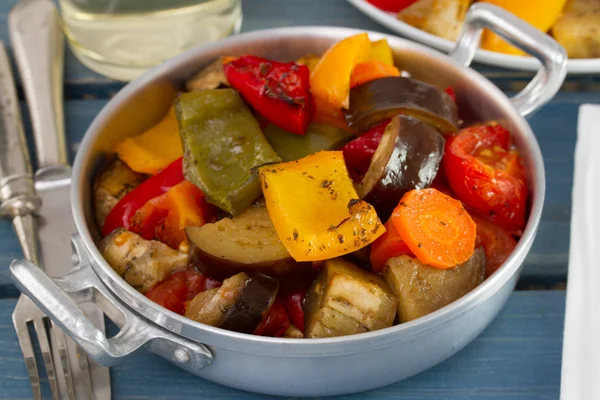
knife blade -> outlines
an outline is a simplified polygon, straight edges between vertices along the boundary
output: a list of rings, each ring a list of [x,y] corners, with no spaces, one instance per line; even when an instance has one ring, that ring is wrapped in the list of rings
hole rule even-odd
[[[35,176],[35,189],[42,202],[37,214],[40,263],[51,277],[63,275],[73,267],[70,237],[76,230],[71,211],[70,197],[71,169],[68,163],[64,125],[62,89],[64,42],[57,10],[51,0],[20,0],[9,13],[9,34],[31,116],[38,166]],[[91,382],[93,398],[100,400],[110,399],[111,393],[109,369],[92,363],[75,345],[69,338],[67,345],[75,390],[75,398],[85,398],[86,382]],[[89,303],[81,306],[99,330],[105,331],[103,312],[96,305]],[[90,367],[89,377],[85,367],[87,363]]]

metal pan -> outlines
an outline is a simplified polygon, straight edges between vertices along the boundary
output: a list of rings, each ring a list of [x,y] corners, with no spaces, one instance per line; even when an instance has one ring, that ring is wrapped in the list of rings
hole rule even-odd
[[[400,38],[369,32],[371,39],[387,38],[394,51],[396,64],[418,78],[442,88],[452,86],[457,91],[460,111],[482,121],[497,119],[513,131],[518,148],[525,159],[531,193],[531,211],[526,229],[514,252],[500,269],[477,288],[459,300],[433,313],[408,323],[369,333],[325,339],[287,339],[252,336],[203,325],[168,311],[149,300],[130,286],[105,262],[95,244],[99,237],[92,210],[91,186],[98,167],[124,137],[137,134],[155,123],[166,111],[186,79],[220,55],[252,54],[285,60],[294,59],[307,53],[322,53],[334,42],[359,32],[350,28],[307,27],[266,30],[232,37],[188,52],[156,68],[125,87],[105,107],[91,125],[78,151],[73,174],[72,206],[78,232],[72,237],[79,265],[65,277],[52,280],[28,261],[13,261],[11,272],[16,284],[101,365],[115,365],[141,348],[157,353],[198,376],[235,388],[267,394],[303,396],[333,395],[368,390],[410,377],[435,365],[457,352],[477,336],[500,311],[513,289],[538,227],[544,201],[545,177],[542,156],[536,139],[524,116],[535,111],[556,94],[566,75],[566,53],[553,39],[494,6],[478,4],[469,11],[461,38],[450,56]],[[480,33],[483,27],[492,29],[540,60],[542,67],[528,87],[511,100],[477,72],[467,67],[475,54]],[[86,301],[96,302],[123,328],[118,335],[109,339],[92,325],[76,304]]]

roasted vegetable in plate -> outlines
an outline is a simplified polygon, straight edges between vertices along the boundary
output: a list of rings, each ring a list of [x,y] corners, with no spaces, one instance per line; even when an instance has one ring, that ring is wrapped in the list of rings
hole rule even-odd
[[[552,29],[552,33],[555,39],[566,49],[569,58],[600,58],[600,2],[597,0],[569,0],[564,9],[562,15]]]
[[[221,86],[229,86],[223,70],[224,57],[219,57],[219,58],[198,72],[188,80],[185,84],[187,91],[215,89],[219,88]]]
[[[272,276],[281,276],[306,269],[309,265],[298,263],[292,258],[277,234],[264,205],[252,206],[236,217],[230,218],[224,218],[215,223],[207,224],[201,227],[189,226],[186,230],[191,247],[192,261],[202,272],[214,277],[225,278],[243,271],[256,271]]]
[[[384,220],[388,218],[404,194],[410,190],[426,188],[432,183],[437,173],[442,157],[444,146],[444,139],[436,130],[415,118],[397,114],[391,121],[386,128],[379,145],[371,160],[369,168],[362,180],[357,186],[357,192],[359,196],[374,206],[380,217]]]
[[[204,193],[208,201],[230,214],[237,215],[246,209],[260,194],[260,184],[254,168],[281,160],[265,139],[256,121],[238,93],[233,89],[214,89],[181,94],[176,104],[181,136],[185,151],[184,168],[186,179],[198,186]]]
[[[320,274],[308,291],[305,302],[305,316],[306,336],[311,338],[339,336],[382,329],[392,325],[396,311],[396,298],[388,286],[382,278],[374,274],[369,273],[346,261],[338,258],[327,260],[324,265]]]
[[[119,228],[104,238],[99,246],[100,252],[113,269],[132,286],[141,292],[145,293],[174,272],[185,269],[189,264],[189,254],[172,249],[164,243],[153,240],[146,240],[132,232]]]
[[[361,132],[384,120],[388,119],[399,113],[416,117],[424,122],[429,124],[443,133],[451,133],[456,131],[458,126],[457,108],[454,102],[447,94],[428,84],[411,78],[401,77],[389,77],[374,80],[360,85],[350,90],[350,98],[349,109],[344,112],[349,127]]]
[[[395,294],[398,302],[397,307],[398,320],[402,323],[410,321],[435,311],[462,297],[483,282],[485,274],[485,255],[483,249],[479,246],[468,260],[455,268],[447,269],[439,269],[424,264],[415,258],[405,255],[390,259],[387,264],[384,274],[385,279]]]

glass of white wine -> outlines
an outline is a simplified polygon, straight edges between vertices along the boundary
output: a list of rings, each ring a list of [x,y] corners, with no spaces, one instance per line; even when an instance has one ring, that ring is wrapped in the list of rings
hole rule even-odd
[[[75,55],[84,65],[101,74],[111,78],[126,81],[132,80],[148,69],[184,51],[211,41],[217,40],[239,31],[242,19],[241,0],[59,0],[62,12],[64,28],[69,43]]]

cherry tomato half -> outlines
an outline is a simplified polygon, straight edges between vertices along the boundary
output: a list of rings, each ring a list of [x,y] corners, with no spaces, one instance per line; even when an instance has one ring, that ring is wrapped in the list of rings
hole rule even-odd
[[[504,262],[509,256],[517,245],[516,241],[510,233],[496,224],[482,218],[476,216],[472,216],[477,226],[477,234],[486,256],[486,278],[496,271]]]
[[[412,4],[418,0],[366,0],[372,4],[376,7],[382,10],[390,12],[397,13],[402,10],[408,7]]]

